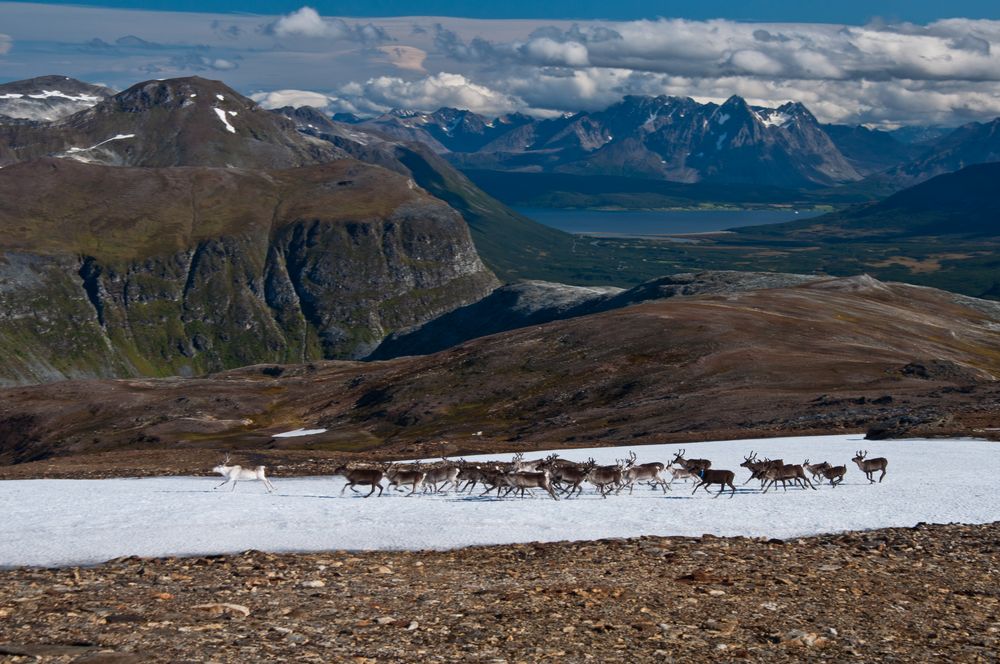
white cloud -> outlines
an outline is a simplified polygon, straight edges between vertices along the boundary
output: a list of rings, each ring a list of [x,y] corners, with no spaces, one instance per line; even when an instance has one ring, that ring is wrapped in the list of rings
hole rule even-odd
[[[516,97],[473,82],[461,74],[442,72],[415,80],[405,80],[401,78],[385,76],[373,78],[361,83],[352,83],[342,87],[338,95],[339,109],[352,112],[382,112],[395,108],[433,110],[445,106],[461,108],[488,115],[507,113],[525,107],[524,101]]]
[[[384,29],[372,23],[363,24],[357,23],[350,24],[340,18],[324,18],[314,9],[307,6],[303,7],[264,26],[264,31],[279,38],[300,38],[346,40],[368,44],[384,42],[391,39]]]
[[[331,28],[322,18],[316,10],[308,6],[304,6],[298,10],[282,17],[273,24],[273,33],[280,37],[294,36],[315,37],[331,36]]]
[[[0,33],[0,55],[7,54],[5,53],[9,52],[13,45],[13,41],[8,35]]]
[[[288,106],[297,107],[310,106],[322,109],[327,107],[331,101],[331,97],[322,93],[289,89],[253,93],[249,97],[266,109],[273,109]]]

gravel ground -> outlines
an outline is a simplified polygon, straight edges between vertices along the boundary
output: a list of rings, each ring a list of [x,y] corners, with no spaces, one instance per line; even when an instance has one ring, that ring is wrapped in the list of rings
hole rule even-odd
[[[91,568],[13,569],[0,572],[0,662],[138,662],[399,662],[772,661],[996,662],[1000,651],[1000,523],[979,526],[947,525],[850,533],[786,541],[739,538],[651,538],[470,548],[441,552],[338,552],[278,555],[253,552],[232,556],[155,559],[124,558]]]

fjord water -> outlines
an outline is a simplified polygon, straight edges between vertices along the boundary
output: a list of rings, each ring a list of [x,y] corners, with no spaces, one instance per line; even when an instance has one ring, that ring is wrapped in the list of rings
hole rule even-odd
[[[760,210],[609,210],[519,207],[518,212],[540,223],[569,233],[623,236],[641,236],[697,233],[721,231],[738,227],[778,223],[818,216],[824,211],[808,210],[801,211],[768,209]]]

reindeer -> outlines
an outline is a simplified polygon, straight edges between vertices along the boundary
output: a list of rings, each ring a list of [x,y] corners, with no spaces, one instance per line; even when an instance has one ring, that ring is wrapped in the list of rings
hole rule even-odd
[[[468,462],[463,459],[458,462],[459,471],[456,480],[456,485],[461,482],[466,483],[457,490],[461,493],[468,490],[473,490],[478,483],[487,484],[487,472],[494,469],[482,464],[477,464]]]
[[[792,481],[802,488],[808,487],[817,490],[806,476],[802,466],[797,464],[784,464],[779,466],[775,465],[770,466],[764,473],[764,482],[769,481],[763,492],[765,493],[779,481],[781,482],[784,490],[787,491],[787,481]]]
[[[668,489],[672,483],[672,482],[679,479],[685,481],[690,478],[697,480],[698,476],[696,472],[688,470],[684,468],[677,468],[670,466],[665,469],[671,474],[671,479],[668,483]]]
[[[261,481],[264,485],[268,493],[274,492],[274,487],[265,475],[266,467],[262,465],[252,469],[243,467],[239,465],[228,465],[230,460],[230,455],[226,454],[225,459],[222,464],[218,465],[213,468],[213,472],[218,473],[226,478],[222,483],[214,487],[213,490],[217,489],[228,483],[232,482],[232,487],[231,491],[235,491],[236,486],[238,481],[242,480],[251,481]]]
[[[833,467],[829,466],[821,471],[824,478],[830,481],[831,486],[835,488],[839,484],[843,481],[847,469],[845,465]]]
[[[818,464],[811,464],[808,458],[802,463],[803,467],[811,473],[813,479],[815,480],[822,476],[825,469],[832,467],[829,463],[824,461]]]
[[[508,494],[512,491],[519,491],[519,495],[523,497],[527,489],[536,488],[542,488],[555,500],[559,500],[551,485],[549,472],[547,470],[540,472],[517,472],[504,474],[500,480],[510,488]]]
[[[885,476],[888,462],[886,458],[881,457],[870,459],[866,459],[868,452],[867,450],[862,451],[858,450],[854,458],[852,459],[865,474],[870,483],[874,483],[873,474],[877,471],[882,471],[878,481],[880,484]]]
[[[659,485],[665,494],[669,488],[669,484],[659,475],[665,468],[664,463],[654,462],[636,465],[636,456],[634,452],[630,451],[623,475],[623,483],[616,492],[617,496],[626,485],[629,487],[629,494],[632,495],[635,481],[646,481],[652,486]]]
[[[459,467],[449,462],[446,458],[442,458],[444,464],[427,470],[424,481],[424,490],[431,488],[434,493],[439,493],[445,487],[451,485],[457,489],[458,485],[457,479],[459,474]],[[440,482],[444,483],[442,487],[437,487]]]
[[[751,476],[744,482],[744,486],[754,479],[761,480],[765,471],[770,465],[770,461],[762,461],[757,459],[757,453],[751,450],[750,456],[744,456],[744,461],[739,465],[751,471]]]
[[[619,460],[617,465],[597,466],[593,458],[589,458],[587,463],[591,465],[591,469],[587,476],[587,481],[595,485],[601,493],[602,498],[606,498],[613,488],[621,484],[623,476],[622,462]]]
[[[411,491],[406,497],[413,496],[418,488],[422,486],[426,476],[425,472],[418,469],[412,470],[400,469],[394,466],[390,465],[384,474],[389,481],[388,487],[396,486],[397,491],[401,491],[401,486],[407,485],[411,485]]]
[[[583,482],[587,480],[591,470],[597,465],[592,459],[583,464],[561,464],[555,467],[551,471],[553,480],[566,485],[560,490],[570,498],[575,494],[582,494],[583,490],[582,486]]]
[[[675,453],[675,457],[672,463],[679,465],[687,470],[696,472],[702,470],[708,470],[711,466],[711,461],[707,459],[685,459],[683,456],[687,449],[683,449]]]
[[[354,493],[361,493],[356,490],[354,485],[371,485],[371,490],[364,497],[366,498],[371,496],[377,487],[381,498],[383,491],[383,486],[380,484],[384,476],[384,470],[380,468],[351,468],[347,465],[342,465],[333,470],[333,475],[343,476],[348,482],[342,487],[341,496],[349,486]]]
[[[692,496],[700,487],[704,486],[707,494],[709,491],[709,487],[713,484],[720,484],[720,491],[713,497],[716,498],[723,492],[727,485],[732,489],[731,498],[735,495],[735,487],[732,483],[735,477],[734,471],[724,470],[705,469],[698,471],[699,482],[692,493]]]
[[[512,459],[512,472],[538,472],[538,467],[546,460],[542,459],[538,459],[529,461],[523,461],[523,453],[518,452]]]

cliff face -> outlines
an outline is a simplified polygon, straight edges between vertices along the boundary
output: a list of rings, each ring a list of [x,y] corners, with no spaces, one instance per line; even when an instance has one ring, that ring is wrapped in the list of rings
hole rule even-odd
[[[414,326],[484,296],[497,285],[495,277],[481,264],[461,216],[399,176],[349,159],[326,165],[262,173],[217,169],[124,169],[64,162],[32,162],[0,170],[0,193],[11,193],[0,202],[0,347],[8,356],[0,365],[0,385],[78,377],[189,375],[261,362],[299,362],[325,358],[348,359],[366,356],[388,333]],[[117,217],[115,200],[141,189],[128,203],[128,213]],[[58,197],[44,198],[48,190],[59,190]]]

